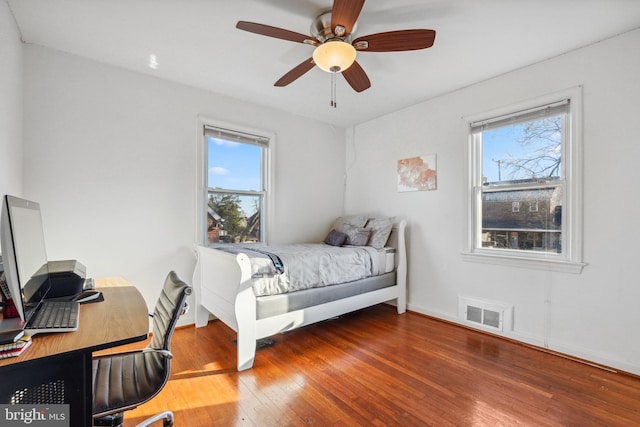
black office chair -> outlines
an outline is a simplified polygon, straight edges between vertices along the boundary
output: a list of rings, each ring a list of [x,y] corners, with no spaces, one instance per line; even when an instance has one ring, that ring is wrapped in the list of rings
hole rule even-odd
[[[121,426],[124,417],[123,412],[132,409],[149,400],[159,393],[168,380],[170,372],[170,341],[178,319],[187,310],[186,296],[192,293],[192,288],[182,281],[172,270],[167,277],[153,314],[153,334],[150,343],[144,349],[93,357],[93,426]],[[146,420],[141,425],[148,425],[162,418],[164,427],[173,426],[173,414],[169,410]]]

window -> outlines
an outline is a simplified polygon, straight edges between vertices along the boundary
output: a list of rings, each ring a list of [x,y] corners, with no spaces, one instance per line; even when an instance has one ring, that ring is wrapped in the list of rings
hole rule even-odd
[[[268,163],[270,140],[268,136],[208,124],[204,124],[204,145],[203,149],[205,194],[204,201],[206,212],[204,216],[206,235],[205,244],[243,243],[265,242],[265,228],[268,199]]]
[[[475,262],[479,258],[485,261],[550,268],[579,272],[583,265],[581,261],[581,230],[579,131],[579,94],[577,89],[559,99],[547,99],[525,104],[480,118],[469,120],[470,132],[470,177],[469,248],[467,253]]]

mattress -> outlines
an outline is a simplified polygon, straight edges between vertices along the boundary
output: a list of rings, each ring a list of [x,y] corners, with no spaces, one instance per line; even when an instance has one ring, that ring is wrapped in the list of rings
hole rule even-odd
[[[356,281],[319,288],[314,288],[282,294],[267,296],[263,296],[256,298],[256,319],[266,318],[317,305],[327,303],[372,291],[395,285],[396,283],[396,273],[393,271],[381,275],[373,276]]]

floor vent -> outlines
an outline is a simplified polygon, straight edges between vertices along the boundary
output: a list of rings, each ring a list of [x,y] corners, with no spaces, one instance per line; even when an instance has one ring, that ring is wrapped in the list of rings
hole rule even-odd
[[[513,307],[507,304],[464,297],[459,297],[459,317],[463,319],[465,323],[468,323],[488,330],[501,332],[512,329]]]

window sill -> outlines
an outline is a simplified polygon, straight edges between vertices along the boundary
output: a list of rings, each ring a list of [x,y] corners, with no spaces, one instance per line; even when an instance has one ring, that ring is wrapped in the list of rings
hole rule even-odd
[[[492,264],[520,268],[526,268],[576,274],[580,274],[587,264],[581,262],[562,260],[518,257],[499,254],[478,253],[464,252],[462,255],[463,260],[469,262],[473,262],[485,264]]]

